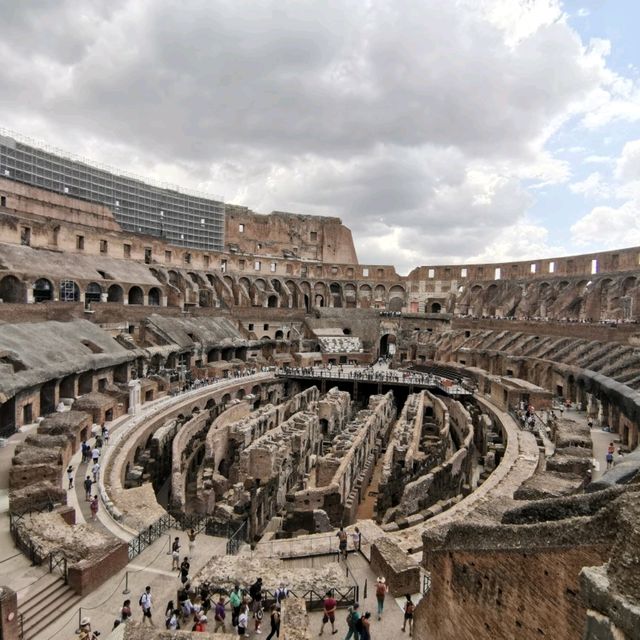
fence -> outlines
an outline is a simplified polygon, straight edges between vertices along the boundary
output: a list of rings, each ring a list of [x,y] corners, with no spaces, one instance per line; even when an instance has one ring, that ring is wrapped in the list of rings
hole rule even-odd
[[[33,565],[41,565],[47,561],[49,565],[49,573],[58,572],[66,584],[68,579],[68,562],[65,554],[61,550],[46,551],[44,547],[34,542],[31,538],[20,536],[19,525],[32,511],[21,513],[9,513],[10,521],[10,533],[16,547],[26,555]],[[35,510],[35,512],[40,512],[44,510]]]
[[[128,556],[130,561],[173,528],[175,529],[188,530],[192,529],[197,533],[204,533],[209,535],[228,538],[227,547],[227,554],[234,555],[238,552],[242,543],[245,542],[247,526],[246,520],[236,531],[232,531],[230,523],[220,523],[207,514],[196,514],[168,513],[160,518],[143,530],[128,543]]]

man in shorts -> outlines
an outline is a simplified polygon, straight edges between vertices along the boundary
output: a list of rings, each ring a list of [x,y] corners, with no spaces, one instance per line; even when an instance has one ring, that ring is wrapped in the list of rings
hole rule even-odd
[[[155,626],[152,619],[152,604],[151,587],[147,586],[144,593],[141,595],[139,603],[142,609],[143,616],[142,625],[144,626],[148,620],[151,626]]]
[[[404,632],[407,624],[409,628],[409,635],[412,636],[413,624],[413,617],[415,606],[411,599],[411,595],[407,593],[406,597],[406,601],[404,605],[404,620],[402,630]]]
[[[326,593],[323,603],[323,613],[322,624],[319,635],[323,635],[324,626],[328,622],[330,622],[332,630],[332,634],[336,634],[338,632],[335,628],[335,614],[337,607],[337,602],[333,596],[333,592],[331,590]]]
[[[341,526],[339,531],[336,535],[339,539],[339,554],[342,555],[346,560],[347,554],[347,550],[348,534]]]

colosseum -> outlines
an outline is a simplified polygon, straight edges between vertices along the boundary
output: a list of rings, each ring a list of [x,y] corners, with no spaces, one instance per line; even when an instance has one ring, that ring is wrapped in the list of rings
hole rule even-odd
[[[4,544],[0,567],[0,635],[4,640],[70,638],[90,625],[106,638],[187,638],[198,623],[213,638],[235,638],[245,604],[233,604],[236,584],[254,612],[264,610],[263,634],[277,622],[280,639],[303,640],[334,631],[346,636],[348,611],[371,612],[372,636],[379,640],[410,634],[418,640],[516,639],[609,640],[640,638],[640,525],[638,428],[640,409],[640,248],[499,264],[424,265],[401,277],[393,265],[359,264],[350,230],[337,218],[277,212],[266,215],[182,190],[154,185],[36,150],[7,137],[0,139],[0,415]],[[261,620],[247,615],[251,636]]]

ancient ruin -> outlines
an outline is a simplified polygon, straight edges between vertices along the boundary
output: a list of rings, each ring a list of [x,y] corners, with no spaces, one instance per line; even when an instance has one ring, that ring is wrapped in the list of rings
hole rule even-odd
[[[359,264],[350,231],[338,219],[277,212],[263,216],[243,207],[215,202],[215,215],[225,231],[213,226],[201,243],[154,232],[133,232],[125,210],[115,211],[86,194],[60,193],[4,176],[0,181],[0,431],[5,440],[26,434],[14,448],[7,480],[13,542],[37,565],[59,567],[76,596],[91,593],[172,528],[221,538],[227,549],[189,578],[193,592],[210,582],[226,592],[263,574],[268,598],[281,580],[294,592],[282,611],[284,638],[310,638],[306,622],[328,589],[337,590],[340,608],[354,604],[362,587],[335,562],[340,527],[348,530],[348,551],[362,555],[371,571],[386,578],[393,597],[417,593],[414,638],[557,638],[593,640],[640,637],[638,534],[638,424],[640,420],[640,248],[514,263],[421,266],[401,277],[393,266]],[[68,473],[80,486],[88,473],[107,529],[81,518],[67,489]],[[286,561],[317,556],[325,567],[297,568]],[[150,638],[136,620],[119,637]],[[46,622],[27,618],[27,637],[36,637]],[[16,607],[15,592],[4,589],[0,606]],[[614,440],[615,459],[606,460],[608,439]],[[3,633],[16,633],[3,615]]]

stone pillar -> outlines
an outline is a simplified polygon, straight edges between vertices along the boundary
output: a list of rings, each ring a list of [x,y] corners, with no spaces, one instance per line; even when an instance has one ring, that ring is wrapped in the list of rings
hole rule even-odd
[[[160,302],[160,306],[165,307],[167,306],[167,296],[165,295],[161,295]]]
[[[10,588],[5,586],[0,586],[0,637],[4,640],[19,640],[20,636],[19,622],[17,600],[17,593]]]
[[[26,301],[29,305],[30,304],[34,303],[33,286],[27,286],[26,289]]]
[[[136,415],[139,413],[141,405],[141,395],[140,382],[137,380],[131,380],[128,385],[129,387],[129,406],[128,413],[131,415]]]
[[[100,294],[101,298],[101,302],[106,303],[108,300],[108,292],[103,292]]]
[[[143,294],[143,306],[149,306],[149,297],[147,293]]]

